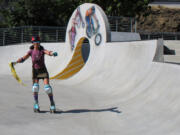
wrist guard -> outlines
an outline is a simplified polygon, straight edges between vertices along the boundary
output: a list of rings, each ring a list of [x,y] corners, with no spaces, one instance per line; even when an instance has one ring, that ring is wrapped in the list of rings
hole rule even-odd
[[[20,63],[22,63],[26,60],[23,58],[24,57],[20,58]]]

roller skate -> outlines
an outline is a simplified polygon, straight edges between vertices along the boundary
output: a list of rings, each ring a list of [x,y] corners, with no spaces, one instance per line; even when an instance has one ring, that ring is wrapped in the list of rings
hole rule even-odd
[[[33,108],[35,113],[36,113],[40,112],[40,108],[38,103],[36,103],[34,104],[34,108]]]
[[[50,113],[55,113],[56,112],[56,108],[54,103],[53,105],[50,106]]]

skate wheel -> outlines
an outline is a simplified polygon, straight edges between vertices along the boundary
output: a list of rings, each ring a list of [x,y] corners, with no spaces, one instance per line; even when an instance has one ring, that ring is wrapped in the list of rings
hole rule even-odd
[[[38,109],[34,109],[35,114],[36,113],[39,113],[41,111]]]
[[[50,110],[50,113],[55,113],[57,111],[53,110]]]

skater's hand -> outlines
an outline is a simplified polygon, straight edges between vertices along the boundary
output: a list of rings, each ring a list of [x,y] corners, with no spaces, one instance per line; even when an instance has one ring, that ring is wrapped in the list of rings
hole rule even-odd
[[[26,60],[22,57],[20,58],[15,62],[18,63],[22,63]]]
[[[58,54],[59,53],[55,52],[52,54],[54,57],[58,56]]]

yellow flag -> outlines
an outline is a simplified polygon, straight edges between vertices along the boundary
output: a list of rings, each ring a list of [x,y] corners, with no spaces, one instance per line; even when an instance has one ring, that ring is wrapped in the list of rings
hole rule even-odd
[[[11,72],[13,76],[18,82],[19,83],[23,85],[24,86],[26,86],[19,77],[16,72],[14,66],[12,62],[11,63],[10,61],[9,66],[11,70]]]

